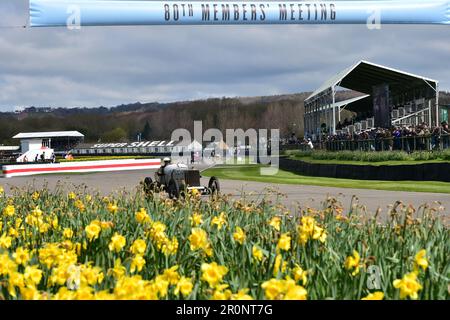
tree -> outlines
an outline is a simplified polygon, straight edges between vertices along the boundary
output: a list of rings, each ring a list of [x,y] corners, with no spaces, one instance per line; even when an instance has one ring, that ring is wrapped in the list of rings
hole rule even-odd
[[[107,132],[103,135],[102,140],[104,142],[121,142],[125,140],[126,140],[127,133],[126,132],[123,128],[119,127],[116,127],[116,128]]]
[[[143,130],[142,136],[144,140],[151,140],[152,137],[151,136],[152,130],[148,121],[147,120]]]

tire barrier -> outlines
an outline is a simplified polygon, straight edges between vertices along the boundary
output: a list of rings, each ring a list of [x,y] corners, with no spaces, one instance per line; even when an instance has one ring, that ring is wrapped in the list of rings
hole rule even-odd
[[[126,159],[127,160],[81,161],[65,162],[61,163],[39,164],[11,165],[3,165],[2,170],[4,177],[26,176],[42,174],[67,173],[103,172],[151,169],[155,169],[160,167],[160,159]]]
[[[322,177],[362,180],[408,181],[435,181],[450,182],[450,163],[430,163],[411,165],[382,165],[378,166],[372,165],[325,164],[319,163],[311,163],[299,160],[295,160],[284,157],[280,157],[279,165],[280,169],[300,175]]]

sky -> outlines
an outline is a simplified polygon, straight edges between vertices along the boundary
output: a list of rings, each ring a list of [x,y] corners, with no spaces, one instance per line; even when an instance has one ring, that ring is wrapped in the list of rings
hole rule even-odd
[[[450,90],[450,26],[382,26],[381,30],[369,30],[364,26],[324,26],[279,25],[261,26],[151,26],[129,27],[85,27],[80,30],[69,30],[65,28],[46,28],[26,29],[5,27],[26,24],[28,17],[27,0],[0,0],[0,111],[9,111],[22,106],[55,107],[81,107],[112,106],[136,102],[164,102],[222,97],[251,96],[287,94],[314,90],[330,77],[360,60],[366,60],[439,80],[441,90]]]

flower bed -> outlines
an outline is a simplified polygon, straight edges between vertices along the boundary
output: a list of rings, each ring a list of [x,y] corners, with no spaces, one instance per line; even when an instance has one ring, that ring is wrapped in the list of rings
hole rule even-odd
[[[344,212],[341,205],[329,197],[321,209],[304,208],[301,212],[290,212],[280,204],[266,201],[259,203],[225,198],[206,199],[197,194],[190,194],[182,201],[169,200],[162,195],[154,195],[148,200],[140,190],[134,194],[117,194],[105,198],[83,193],[80,189],[65,195],[60,192],[17,190],[13,196],[6,196],[0,188],[0,299],[328,299],[449,299],[449,234],[440,208],[423,207],[417,211],[410,207],[400,205],[392,209],[387,218],[381,221],[380,217],[363,218],[361,208],[355,205],[353,212]]]

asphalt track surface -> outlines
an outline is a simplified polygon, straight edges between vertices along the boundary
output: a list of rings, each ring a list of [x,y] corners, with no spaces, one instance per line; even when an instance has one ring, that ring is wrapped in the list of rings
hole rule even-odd
[[[243,195],[248,199],[259,201],[264,198],[274,201],[278,199],[293,212],[298,212],[299,208],[311,207],[319,209],[328,196],[337,198],[348,211],[355,195],[358,199],[358,203],[365,206],[368,213],[373,213],[380,209],[382,214],[387,212],[389,207],[398,201],[416,208],[424,204],[436,207],[441,207],[442,212],[446,217],[450,216],[450,195],[447,194],[372,190],[299,185],[271,184],[247,181],[221,180],[221,192],[237,198]],[[91,192],[98,192],[105,195],[124,190],[132,193],[143,178],[149,176],[153,178],[155,170],[139,170],[137,171],[105,172],[82,174],[65,174],[39,175],[26,177],[0,178],[0,186],[4,187],[6,194],[11,194],[11,189],[15,187],[21,188],[28,187],[39,190],[46,186],[52,191],[58,186],[71,191],[74,187],[87,188]],[[207,186],[208,178],[202,178],[202,184]],[[282,195],[276,196],[277,191]]]

